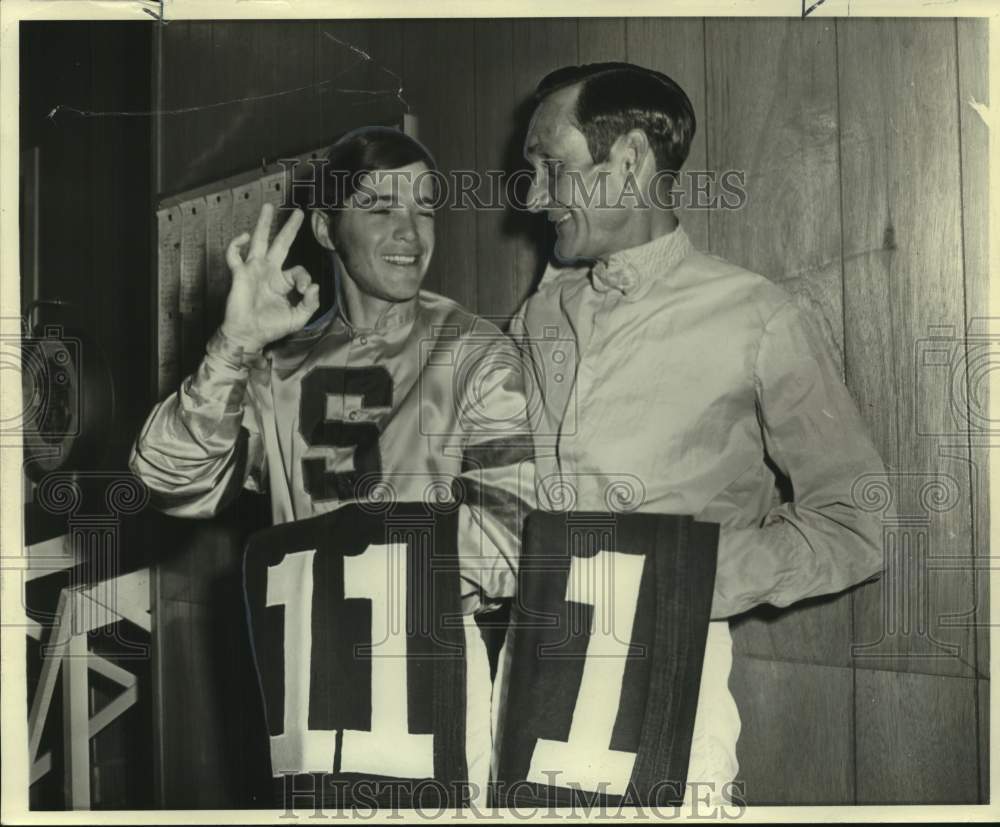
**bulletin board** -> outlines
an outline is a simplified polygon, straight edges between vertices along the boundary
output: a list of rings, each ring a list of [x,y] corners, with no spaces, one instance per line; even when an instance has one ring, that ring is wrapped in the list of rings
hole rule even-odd
[[[262,206],[270,202],[276,209],[277,220],[272,223],[272,237],[287,217],[290,189],[296,181],[314,180],[313,161],[324,157],[338,135],[325,146],[282,156],[283,164],[277,161],[161,199],[156,208],[156,322],[154,354],[157,398],[162,398],[176,389],[182,378],[196,369],[204,352],[205,343],[221,323],[231,278],[224,256],[229,242],[241,233],[252,231]],[[417,117],[406,113],[399,122],[387,124],[417,138]],[[301,258],[307,245],[315,244],[304,227],[289,258]]]

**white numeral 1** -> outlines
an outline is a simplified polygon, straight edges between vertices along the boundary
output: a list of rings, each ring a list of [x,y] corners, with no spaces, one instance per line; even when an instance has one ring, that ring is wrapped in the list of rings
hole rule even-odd
[[[540,784],[577,785],[583,790],[622,795],[626,794],[636,757],[635,753],[609,749],[613,728],[617,716],[645,557],[611,551],[601,551],[590,558],[572,558],[565,600],[593,605],[590,633],[580,688],[567,742],[539,738],[532,754],[527,780]]]
[[[284,654],[284,705],[282,734],[270,738],[273,776],[285,772],[331,772],[334,764],[336,730],[308,730],[308,716],[311,678],[310,669],[312,642],[313,560],[316,550],[289,553],[279,564],[268,568],[266,606],[284,606],[283,650]]]
[[[345,558],[345,598],[367,598],[372,602],[371,655],[371,722],[369,731],[344,730],[341,771],[376,774],[404,778],[433,778],[433,734],[409,734],[408,725],[406,636],[405,638],[407,594],[406,544],[370,545],[362,555]]]
[[[341,757],[341,771],[411,778],[433,777],[433,735],[408,733],[407,694],[406,621],[407,588],[405,544],[369,545],[362,555],[344,558],[345,599],[367,599],[372,602],[371,655],[371,731],[344,730]],[[336,730],[308,730],[314,550],[288,554],[279,564],[269,567],[266,606],[285,606],[284,647],[284,671],[285,693],[283,734],[271,737],[272,772],[275,776],[283,772],[333,772]]]

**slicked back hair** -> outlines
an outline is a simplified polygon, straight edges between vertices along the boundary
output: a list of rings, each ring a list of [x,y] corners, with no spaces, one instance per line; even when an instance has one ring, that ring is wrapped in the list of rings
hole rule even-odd
[[[606,62],[560,68],[545,76],[534,91],[536,104],[555,92],[579,83],[581,87],[575,110],[576,126],[586,138],[590,153],[595,163],[606,161],[611,147],[617,138],[633,129],[641,129],[647,137],[654,154],[658,170],[679,171],[687,157],[696,127],[696,120],[691,102],[681,87],[665,74],[625,62]]]
[[[424,162],[431,171],[438,169],[433,156],[419,141],[396,129],[380,126],[368,126],[350,132],[340,138],[329,150],[323,173],[328,180],[323,194],[327,200],[327,211],[336,226],[342,208],[347,206],[355,192],[361,175],[379,170],[397,169],[418,162]]]

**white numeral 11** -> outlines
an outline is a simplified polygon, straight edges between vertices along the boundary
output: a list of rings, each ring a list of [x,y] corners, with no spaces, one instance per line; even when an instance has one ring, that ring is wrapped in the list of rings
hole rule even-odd
[[[408,733],[406,634],[405,614],[407,601],[406,544],[369,545],[361,555],[344,558],[344,598],[371,600],[371,730],[344,730],[341,757],[341,771],[409,778],[433,778],[433,735]],[[266,605],[285,607],[284,644],[284,715],[283,734],[271,737],[272,773],[276,776],[284,772],[333,772],[336,730],[309,730],[308,721],[313,593],[313,562],[315,550],[290,553],[278,564],[268,568]]]

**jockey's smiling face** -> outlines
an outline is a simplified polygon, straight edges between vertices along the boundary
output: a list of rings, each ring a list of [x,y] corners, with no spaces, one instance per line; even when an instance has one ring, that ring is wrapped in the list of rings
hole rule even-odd
[[[416,162],[396,169],[371,171],[363,176],[347,204],[341,209],[334,228],[320,242],[337,253],[348,277],[363,294],[388,302],[407,301],[416,295],[429,267],[435,241],[433,204],[434,196],[434,180],[425,162]]]

